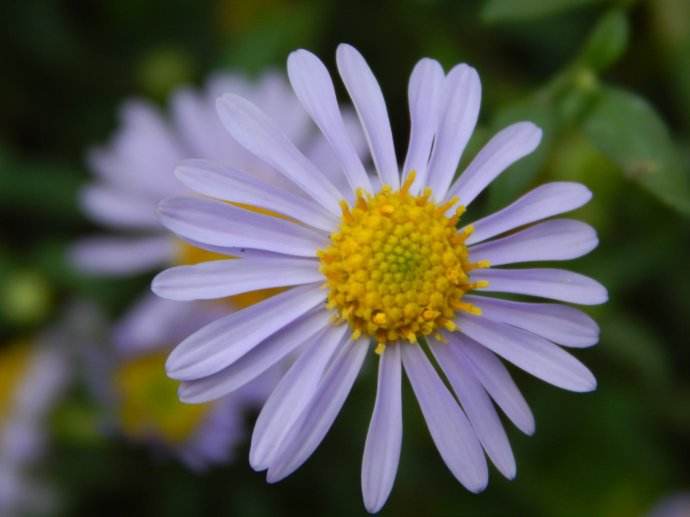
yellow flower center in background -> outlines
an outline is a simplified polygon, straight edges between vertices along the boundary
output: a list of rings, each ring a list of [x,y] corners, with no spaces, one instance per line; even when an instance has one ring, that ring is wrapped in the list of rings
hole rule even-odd
[[[470,263],[465,239],[473,232],[471,226],[458,233],[456,225],[464,210],[460,205],[451,216],[445,215],[458,200],[453,199],[442,205],[433,202],[428,187],[420,196],[410,195],[409,190],[415,176],[413,171],[398,192],[386,185],[374,196],[360,190],[352,208],[342,201],[342,220],[339,229],[331,235],[331,245],[318,253],[328,289],[328,307],[337,311],[337,320],[349,322],[355,339],[362,335],[373,337],[378,342],[377,353],[381,352],[386,344],[403,339],[415,343],[420,336],[434,335],[440,338],[439,329],[456,330],[454,315],[459,310],[478,313],[478,308],[461,300],[467,291],[482,286],[469,280],[468,272],[479,267],[488,267],[488,262]]]
[[[178,383],[168,378],[165,373],[164,365],[167,353],[156,353],[124,361],[115,374],[115,386],[119,400],[119,411],[120,421],[123,431],[132,436],[140,438],[157,438],[173,444],[182,442],[191,437],[198,428],[212,406],[208,404],[184,404],[179,401],[177,393]]]
[[[17,341],[4,346],[0,350],[0,426],[5,423],[12,410],[18,389],[25,377],[29,367],[33,353],[33,349],[31,345],[28,341]]]

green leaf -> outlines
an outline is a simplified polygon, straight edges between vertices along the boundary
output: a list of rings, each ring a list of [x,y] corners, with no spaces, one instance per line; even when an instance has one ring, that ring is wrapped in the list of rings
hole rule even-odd
[[[629,38],[629,25],[626,15],[622,10],[614,9],[601,18],[591,33],[579,58],[580,63],[597,71],[605,70],[618,60],[626,50]]]
[[[552,15],[565,11],[601,2],[603,0],[488,0],[481,12],[482,18],[488,22],[511,21],[534,19]]]
[[[610,87],[603,88],[598,99],[584,121],[584,131],[596,147],[621,168],[625,176],[641,186],[664,203],[686,215],[690,215],[690,181],[688,164],[684,163],[676,149],[665,124],[653,107],[642,98],[632,93]]]

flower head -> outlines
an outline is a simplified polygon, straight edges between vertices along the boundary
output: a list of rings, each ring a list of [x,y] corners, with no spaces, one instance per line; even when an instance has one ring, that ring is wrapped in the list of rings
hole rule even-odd
[[[366,509],[375,513],[386,501],[396,476],[402,435],[401,380],[404,368],[441,457],[458,480],[471,491],[481,491],[489,480],[485,453],[505,477],[515,477],[515,460],[492,399],[524,433],[534,432],[533,416],[498,355],[555,386],[576,391],[594,390],[595,380],[589,370],[560,346],[589,347],[598,341],[598,326],[586,314],[564,304],[512,301],[484,296],[487,292],[511,293],[582,304],[604,303],[607,291],[594,280],[565,270],[546,268],[496,268],[513,263],[575,259],[597,246],[596,232],[587,225],[570,219],[545,219],[580,207],[592,196],[581,184],[563,182],[544,184],[493,215],[457,228],[465,208],[506,168],[538,147],[542,131],[529,122],[514,123],[493,137],[455,180],[455,171],[478,118],[481,88],[476,70],[461,63],[446,74],[435,60],[423,59],[415,66],[409,82],[410,140],[402,168],[398,165],[384,99],[374,75],[359,52],[347,44],[337,50],[338,69],[358,115],[376,174],[370,176],[346,129],[328,71],[316,56],[300,49],[288,58],[288,75],[296,95],[331,147],[342,182],[336,183],[293,145],[280,126],[251,102],[235,94],[222,95],[217,104],[220,118],[233,139],[281,174],[296,190],[288,190],[248,175],[241,167],[186,160],[176,174],[187,187],[216,200],[185,197],[168,199],[159,205],[160,220],[172,231],[213,251],[242,257],[168,269],[155,278],[152,289],[161,296],[179,300],[219,298],[257,289],[281,287],[287,290],[267,300],[213,322],[182,341],[167,360],[168,375],[181,381],[180,396],[187,402],[205,402],[237,389],[294,351],[296,359],[265,403],[253,432],[249,462],[273,483],[293,473],[314,451],[335,420],[374,341],[379,365],[377,394],[363,456],[362,487]]]

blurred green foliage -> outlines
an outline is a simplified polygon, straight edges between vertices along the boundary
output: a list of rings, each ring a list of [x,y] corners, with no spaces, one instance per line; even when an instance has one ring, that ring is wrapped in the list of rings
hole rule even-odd
[[[517,119],[531,119],[545,130],[541,147],[499,179],[469,213],[472,219],[503,205],[538,182],[556,179],[583,181],[594,191],[594,200],[576,214],[599,229],[601,247],[572,266],[609,286],[611,302],[592,311],[603,327],[600,346],[579,354],[594,370],[601,384],[594,394],[575,396],[516,373],[537,418],[537,434],[530,439],[510,430],[518,464],[518,479],[509,483],[493,472],[489,489],[481,495],[468,494],[452,478],[436,454],[408,386],[405,395],[405,435],[399,479],[383,515],[443,515],[620,516],[641,515],[660,497],[690,486],[690,348],[687,341],[690,306],[690,5],[686,0],[630,1],[580,0],[400,0],[328,2],[313,0],[60,2],[56,0],[33,0],[5,4],[0,47],[3,76],[0,86],[0,339],[32,332],[55,317],[66,299],[83,297],[95,300],[114,317],[148,284],[149,278],[112,281],[80,276],[64,262],[64,249],[77,237],[97,230],[81,216],[75,201],[79,186],[88,180],[83,154],[113,131],[118,103],[130,96],[145,96],[163,104],[172,90],[186,82],[202,83],[206,74],[222,66],[254,74],[268,66],[282,68],[288,52],[297,46],[315,50],[333,70],[335,44],[350,41],[366,55],[386,94],[398,149],[403,150],[407,136],[406,79],[416,59],[430,54],[447,66],[466,60],[480,71],[484,92],[480,126],[470,146],[474,151],[497,129]],[[54,417],[57,443],[49,468],[62,493],[65,515],[360,515],[359,463],[374,395],[372,361],[323,446],[299,472],[274,487],[248,468],[246,442],[233,464],[200,476],[131,444],[100,438],[92,432],[98,409],[78,386]]]

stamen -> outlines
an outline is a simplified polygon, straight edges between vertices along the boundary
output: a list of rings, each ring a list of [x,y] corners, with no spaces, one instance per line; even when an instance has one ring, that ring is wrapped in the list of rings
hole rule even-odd
[[[417,174],[412,170],[396,192],[387,184],[374,196],[359,189],[352,209],[345,202],[341,202],[342,218],[340,227],[331,236],[331,244],[317,254],[328,291],[327,307],[338,314],[337,322],[347,321],[352,330],[352,337],[368,336],[376,340],[376,353],[382,353],[388,344],[404,341],[416,344],[421,336],[438,336],[440,329],[451,332],[458,330],[453,315],[459,311],[475,314],[480,312],[478,308],[461,300],[465,293],[487,285],[486,281],[470,282],[469,271],[490,266],[488,261],[471,262],[465,241],[474,228],[470,225],[459,231],[455,227],[464,210],[464,205],[457,206],[450,217],[445,214],[460,201],[456,196],[441,205],[432,202],[432,191],[427,186],[420,195],[409,194]]]

